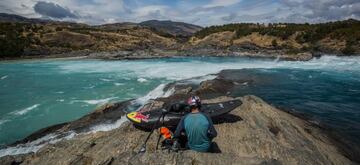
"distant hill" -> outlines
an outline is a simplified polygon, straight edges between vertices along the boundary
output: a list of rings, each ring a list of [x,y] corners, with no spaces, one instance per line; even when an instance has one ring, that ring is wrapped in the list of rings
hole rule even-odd
[[[169,34],[175,36],[182,36],[187,37],[191,36],[198,31],[202,29],[202,27],[200,26],[195,25],[181,22],[165,21],[153,20],[148,20],[150,21],[146,21],[139,23],[125,22],[109,24],[98,25],[94,26],[94,27],[102,29],[111,30],[116,30],[136,27],[140,27],[139,26],[152,28],[157,31],[161,33]],[[72,23],[70,22],[63,22],[55,21],[51,20],[41,19],[28,18],[13,14],[1,13],[0,14],[0,22],[5,22],[28,23]],[[75,24],[77,23],[73,23],[71,24]]]
[[[274,23],[270,24],[240,23],[229,24],[218,26],[212,26],[204,28],[193,35],[189,42],[191,44],[191,48],[207,48],[209,47],[219,49],[230,49],[233,51],[241,51],[250,49],[255,51],[272,50],[282,50],[289,54],[294,54],[304,52],[317,52],[333,54],[345,54],[347,55],[360,53],[360,21],[353,19],[346,20],[315,24]]]
[[[92,26],[84,24],[71,22],[47,21],[36,19],[30,19],[16,15],[6,14],[1,14],[0,19],[0,58],[4,58],[25,56],[46,55],[50,55],[67,53],[75,51],[89,51],[93,52],[102,51],[114,51],[123,50],[127,51],[157,49],[166,49],[176,47],[178,41],[176,37],[170,34],[159,31],[153,28],[133,23],[120,23]]]
[[[123,23],[119,23],[107,24],[92,26],[99,29],[112,30],[130,29],[131,28],[139,27],[141,25],[136,24],[138,23],[126,22],[121,22]]]
[[[37,19],[32,18],[28,18],[13,14],[1,13],[0,14],[0,22],[9,22],[26,23],[45,23],[52,22],[51,20]]]
[[[243,23],[221,25],[203,28],[199,26],[180,22],[151,20],[139,23],[135,23],[127,22],[92,26],[85,24],[70,22],[65,22],[37,19],[31,19],[15,15],[0,13],[0,58],[7,58],[23,56],[64,54],[71,52],[83,51],[90,52],[129,51],[133,52],[140,51],[168,52],[163,54],[169,55],[169,53],[181,55],[193,55],[197,54],[202,55],[227,55],[243,53],[248,54],[268,54],[277,55],[281,54],[290,56],[303,53],[312,54],[317,54],[360,55],[360,21],[352,19],[340,21],[317,24],[297,24],[287,23],[265,24]]]
[[[191,36],[198,31],[202,29],[202,27],[200,26],[195,25],[181,22],[166,21],[152,20],[148,20],[150,21],[146,21],[139,23],[140,25],[147,26],[153,28],[154,28],[157,30],[171,34],[175,36]]]

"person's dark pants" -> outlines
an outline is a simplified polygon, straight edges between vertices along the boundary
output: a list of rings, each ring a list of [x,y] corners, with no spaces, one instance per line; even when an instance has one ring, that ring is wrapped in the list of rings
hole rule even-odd
[[[211,144],[208,152],[213,153],[221,153],[221,151],[219,147],[216,142],[212,142]]]

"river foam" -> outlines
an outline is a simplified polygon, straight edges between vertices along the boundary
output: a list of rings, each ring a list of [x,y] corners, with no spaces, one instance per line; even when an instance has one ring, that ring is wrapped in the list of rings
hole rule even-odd
[[[142,105],[146,104],[149,100],[154,99],[161,97],[167,97],[171,95],[171,94],[176,90],[172,88],[166,91],[164,91],[164,89],[166,86],[166,84],[161,84],[154,89],[148,93],[146,95],[135,100],[135,102],[141,105]]]
[[[34,105],[33,105],[24,109],[13,112],[12,113],[12,114],[17,115],[23,115],[35,109],[40,106],[40,104],[36,104]]]
[[[213,57],[213,60],[203,60],[200,57],[196,58],[184,59],[184,61],[160,60],[156,62],[150,60],[128,61],[114,61],[116,62],[102,61],[72,62],[65,63],[58,66],[60,71],[64,73],[121,73],[124,77],[135,74],[139,81],[142,82],[148,78],[165,78],[169,80],[181,80],[195,77],[199,77],[204,75],[213,74],[225,69],[237,69],[260,68],[268,69],[271,68],[317,69],[343,71],[360,71],[360,57],[347,57],[327,56],[323,56],[320,58],[315,58],[309,61],[283,61],[279,60],[257,59],[256,60],[249,58],[229,58],[227,61],[226,58],[222,58],[223,62],[219,63],[216,61],[221,59]]]
[[[109,82],[113,80],[102,78],[99,79],[102,81]]]
[[[20,144],[15,146],[9,147],[2,149],[0,149],[0,157],[2,157],[8,155],[16,155],[29,153],[34,152],[36,152],[47,144],[54,144],[62,140],[68,140],[74,137],[75,137],[76,133],[71,131],[72,132],[67,132],[66,135],[63,135],[52,133],[40,138],[30,142],[24,144]]]
[[[3,119],[1,120],[0,121],[0,125],[1,125],[9,121],[10,120]]]
[[[69,103],[73,103],[80,102],[85,103],[93,105],[99,105],[104,104],[110,102],[110,101],[115,99],[119,97],[111,97],[109,98],[101,99],[85,100],[74,100]]]
[[[60,141],[64,140],[68,140],[82,134],[87,134],[99,132],[104,131],[109,131],[118,128],[124,123],[128,121],[126,117],[122,116],[121,118],[113,123],[105,124],[100,124],[90,127],[90,131],[78,134],[72,131],[61,134],[52,133],[30,142],[23,144],[19,144],[15,146],[0,149],[0,157],[2,157],[8,155],[16,155],[29,153],[33,152],[35,153],[36,152],[43,147],[48,144],[54,144]]]
[[[137,81],[143,83],[143,82],[147,82],[147,79],[143,78],[138,78]]]
[[[0,77],[0,80],[3,80],[9,77],[7,75],[5,76]]]
[[[96,125],[90,128],[91,131],[87,132],[90,133],[95,133],[101,131],[108,131],[118,128],[124,123],[129,120],[124,116],[122,116],[122,117],[113,123],[107,124],[102,124]]]

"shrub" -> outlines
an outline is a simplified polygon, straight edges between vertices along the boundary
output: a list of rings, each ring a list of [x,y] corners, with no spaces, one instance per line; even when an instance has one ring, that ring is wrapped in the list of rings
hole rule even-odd
[[[277,48],[278,46],[278,44],[276,40],[274,38],[271,43],[274,48]]]
[[[0,26],[0,57],[12,57],[21,56],[24,51],[24,48],[29,45],[29,40],[25,37],[22,34],[22,33],[24,29],[24,24],[16,23],[1,23]]]

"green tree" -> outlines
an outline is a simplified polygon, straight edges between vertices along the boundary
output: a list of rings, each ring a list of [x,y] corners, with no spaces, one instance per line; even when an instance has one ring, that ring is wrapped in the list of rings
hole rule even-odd
[[[279,47],[278,46],[278,44],[275,38],[274,40],[273,38],[272,42],[272,46],[275,48]]]
[[[21,56],[24,51],[24,49],[29,43],[28,39],[22,35],[23,29],[24,28],[22,24],[12,23],[1,23],[0,26],[0,57],[14,57]]]
[[[345,47],[342,51],[343,54],[347,55],[351,55],[355,53],[356,51],[353,46],[355,41],[348,40],[346,41],[346,45]]]

